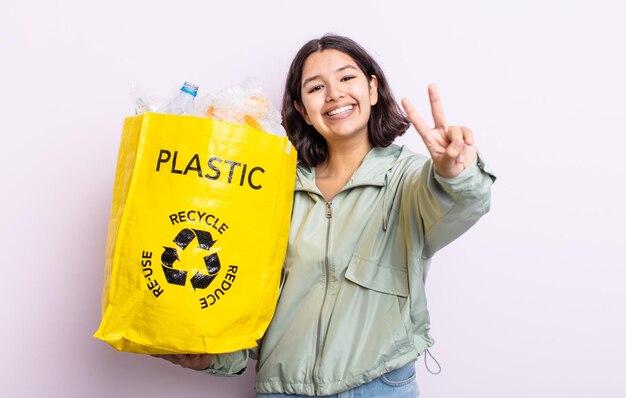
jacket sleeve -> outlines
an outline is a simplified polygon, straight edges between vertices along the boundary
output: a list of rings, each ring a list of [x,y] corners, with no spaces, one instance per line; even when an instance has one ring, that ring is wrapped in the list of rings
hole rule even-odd
[[[212,355],[212,360],[210,366],[202,372],[218,376],[235,376],[242,375],[247,368],[249,358],[256,359],[258,347],[248,350],[242,350],[230,353]]]
[[[439,250],[460,236],[476,223],[480,217],[488,212],[490,207],[490,188],[496,178],[482,159],[479,154],[476,162],[468,167],[456,177],[450,178],[444,178],[437,173],[431,159],[425,162],[417,177],[417,189],[408,194],[416,195],[411,202],[417,205],[418,214],[422,224],[424,244],[421,256],[424,260],[430,258]]]

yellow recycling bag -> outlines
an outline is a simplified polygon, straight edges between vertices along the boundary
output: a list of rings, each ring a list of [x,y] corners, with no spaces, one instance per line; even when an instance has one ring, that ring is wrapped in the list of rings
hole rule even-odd
[[[118,350],[145,354],[190,353],[223,353],[254,347],[270,322],[278,296],[282,265],[286,251],[295,179],[296,153],[289,140],[253,128],[206,118],[147,113],[125,119],[119,152],[108,235],[102,321],[94,337],[105,341]]]

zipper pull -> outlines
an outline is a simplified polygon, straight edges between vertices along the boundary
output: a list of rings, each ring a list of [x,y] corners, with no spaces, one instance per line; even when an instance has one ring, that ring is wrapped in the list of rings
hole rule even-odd
[[[326,202],[326,218],[332,218],[332,202]]]

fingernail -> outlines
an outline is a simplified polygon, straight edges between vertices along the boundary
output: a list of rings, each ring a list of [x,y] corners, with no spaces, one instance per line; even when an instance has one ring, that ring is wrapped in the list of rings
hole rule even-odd
[[[454,144],[456,148],[461,149],[463,146],[463,142],[460,140],[455,140]]]

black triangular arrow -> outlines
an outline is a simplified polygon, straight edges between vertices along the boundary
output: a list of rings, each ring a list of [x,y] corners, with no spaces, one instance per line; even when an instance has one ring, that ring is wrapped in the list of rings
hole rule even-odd
[[[204,257],[204,261],[208,271],[210,275],[218,274],[217,273],[220,268],[220,262],[217,253],[212,254]]]
[[[178,234],[173,240],[180,248],[184,250],[194,238],[195,236],[194,232],[190,229],[184,228],[186,229],[181,230]]]
[[[203,289],[207,288],[212,281],[218,275],[208,275],[202,274],[198,271],[191,279],[191,284],[194,289]]]
[[[187,272],[185,271],[168,268],[164,265],[162,266],[164,274],[168,283],[173,284],[184,286],[186,282]]]
[[[172,267],[175,261],[179,260],[179,257],[177,252],[175,248],[164,247],[164,251],[161,257],[161,261],[164,266]]]
[[[212,237],[210,233],[206,231],[198,230],[194,229],[195,234],[198,240],[199,247],[206,250],[209,250],[213,245],[216,241],[213,240]]]

